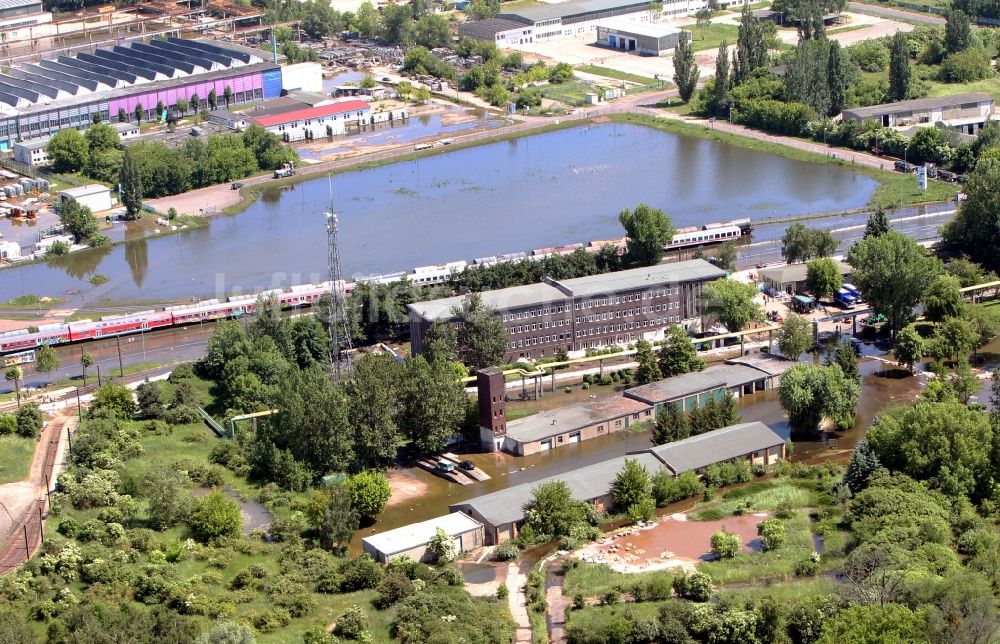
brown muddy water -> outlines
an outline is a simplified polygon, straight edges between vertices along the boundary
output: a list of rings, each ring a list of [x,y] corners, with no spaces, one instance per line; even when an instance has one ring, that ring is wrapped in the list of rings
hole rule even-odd
[[[694,561],[707,561],[713,558],[711,554],[711,536],[720,529],[737,535],[742,539],[742,552],[752,552],[761,550],[761,542],[757,535],[757,525],[767,517],[767,513],[733,516],[711,521],[691,521],[673,517],[663,517],[656,526],[618,537],[595,549],[610,560],[623,559],[625,564],[640,565],[649,560],[682,558]]]

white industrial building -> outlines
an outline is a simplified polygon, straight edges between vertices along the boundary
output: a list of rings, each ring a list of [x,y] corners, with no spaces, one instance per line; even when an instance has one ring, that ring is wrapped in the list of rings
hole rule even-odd
[[[317,62],[305,62],[283,66],[281,70],[282,86],[282,92],[298,91],[323,93],[322,66]]]
[[[451,539],[455,553],[467,552],[484,545],[484,526],[478,521],[464,514],[454,513],[408,525],[361,539],[363,551],[381,563],[386,564],[394,559],[405,555],[416,561],[433,561],[433,555],[427,551],[428,544],[440,528]]]
[[[349,100],[326,105],[312,107],[255,117],[252,122],[280,136],[287,142],[346,134],[347,123],[359,123],[367,120],[371,112],[371,106],[364,101]]]
[[[71,200],[89,208],[94,213],[111,209],[113,205],[110,188],[106,186],[98,184],[89,184],[84,186],[68,189],[60,192],[60,198],[64,203]]]
[[[9,241],[0,241],[0,259],[12,261],[20,258],[20,246],[17,242]]]
[[[48,164],[49,158],[46,149],[49,140],[49,136],[43,138],[36,139],[20,142],[16,142],[13,147],[15,161],[34,167]]]

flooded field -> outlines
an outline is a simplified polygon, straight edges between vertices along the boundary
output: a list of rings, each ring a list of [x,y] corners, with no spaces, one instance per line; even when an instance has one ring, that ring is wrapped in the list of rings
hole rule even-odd
[[[391,272],[429,264],[621,235],[618,212],[641,201],[666,209],[677,227],[737,218],[836,211],[861,207],[877,186],[873,179],[842,167],[805,164],[729,145],[626,124],[608,124],[561,130],[335,176],[332,199],[341,216],[341,257],[345,275]],[[212,218],[208,227],[159,238],[133,241],[115,248],[81,251],[59,261],[5,269],[0,284],[0,301],[26,294],[64,296],[75,291],[69,305],[105,301],[172,301],[254,291],[325,279],[327,254],[323,212],[330,202],[330,182],[324,177],[267,193],[240,216]],[[87,279],[97,272],[111,278],[99,287],[91,287]]]

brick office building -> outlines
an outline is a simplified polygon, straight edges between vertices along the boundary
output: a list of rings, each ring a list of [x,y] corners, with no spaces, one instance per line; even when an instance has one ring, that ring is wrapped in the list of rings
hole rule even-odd
[[[692,333],[702,329],[700,300],[703,284],[724,277],[726,272],[703,260],[691,260],[592,276],[563,280],[547,279],[540,283],[480,293],[484,303],[493,308],[503,321],[509,336],[506,362],[552,356],[560,347],[571,352],[607,346],[627,344],[641,339],[654,340],[662,338],[663,330],[673,324],[679,324]],[[454,308],[461,308],[465,295],[409,304],[411,344],[414,355],[420,354],[423,335],[434,321],[455,322]]]

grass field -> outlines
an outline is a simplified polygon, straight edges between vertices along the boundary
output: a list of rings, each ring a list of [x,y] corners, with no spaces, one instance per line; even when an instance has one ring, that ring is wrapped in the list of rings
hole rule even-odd
[[[564,595],[571,597],[580,594],[589,597],[603,595],[612,590],[627,591],[630,586],[656,578],[666,578],[672,580],[678,573],[672,570],[667,570],[629,574],[616,572],[604,564],[581,563],[574,568],[567,571],[564,580]]]
[[[956,83],[945,83],[934,81],[927,81],[928,91],[928,95],[933,97],[950,95],[968,92],[981,92],[989,94],[996,100],[1000,100],[1000,80],[994,77],[975,82],[955,84]]]
[[[664,130],[732,144],[749,149],[783,156],[790,159],[823,164],[832,164],[851,168],[855,171],[868,175],[880,183],[869,202],[869,206],[881,206],[885,208],[913,204],[954,200],[959,188],[956,184],[933,180],[929,181],[927,192],[920,191],[913,176],[896,172],[863,166],[853,166],[839,159],[771,142],[712,129],[696,124],[670,119],[656,119],[636,114],[615,114],[608,117],[612,121],[636,123]],[[892,168],[892,161],[887,158],[885,166]]]
[[[541,93],[543,97],[573,106],[580,106],[585,105],[585,94],[595,91],[590,86],[578,81],[571,81],[557,84],[548,84],[540,87]]]
[[[724,39],[731,46],[735,45],[738,33],[738,27],[730,24],[722,24],[712,23],[703,28],[693,23],[680,27],[692,32],[692,43],[694,52],[718,48]]]
[[[25,438],[15,435],[0,436],[0,484],[15,482],[23,480],[27,478],[37,441],[31,438]]]
[[[651,78],[600,66],[590,64],[577,66],[575,69],[582,72],[618,80],[622,80],[633,83],[644,85],[656,84],[655,80]]]

